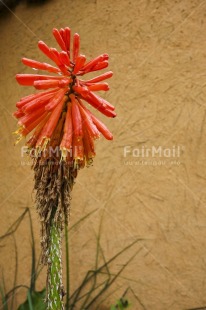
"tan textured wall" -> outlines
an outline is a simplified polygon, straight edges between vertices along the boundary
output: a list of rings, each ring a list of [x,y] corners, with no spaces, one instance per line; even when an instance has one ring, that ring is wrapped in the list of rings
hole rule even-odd
[[[11,115],[15,108],[15,102],[25,94],[29,94],[32,90],[19,87],[13,78],[17,72],[28,72],[19,60],[23,56],[46,61],[37,48],[37,42],[40,38],[50,45],[55,45],[51,33],[53,27],[70,26],[73,32],[78,32],[82,39],[82,52],[89,57],[105,52],[110,54],[110,69],[114,71],[114,76],[109,82],[112,90],[104,96],[116,106],[118,117],[113,120],[102,118],[112,131],[115,137],[112,143],[102,140],[97,143],[97,156],[92,167],[80,172],[73,193],[71,217],[71,225],[90,211],[99,208],[94,214],[72,233],[70,244],[72,250],[71,257],[72,264],[71,277],[73,287],[77,287],[85,271],[94,265],[95,237],[102,213],[104,217],[102,231],[102,243],[107,258],[138,237],[144,239],[135,246],[134,251],[142,249],[126,270],[119,283],[125,285],[109,299],[113,302],[130,283],[136,294],[148,310],[177,310],[206,305],[206,253],[205,249],[206,229],[206,164],[205,160],[206,114],[205,110],[206,94],[206,2],[198,0],[181,0],[177,1],[163,0],[152,1],[142,0],[83,0],[70,1],[60,0],[50,0],[45,5],[29,7],[21,3],[12,14],[1,19],[1,81],[0,85],[1,153],[1,218],[0,235],[4,233],[26,206],[30,206],[34,222],[35,238],[39,252],[39,224],[32,197],[33,177],[29,167],[21,165],[20,148],[22,144],[13,147],[14,138],[11,133],[16,127],[16,122]],[[18,282],[28,284],[29,274],[30,245],[28,220],[19,229],[17,236],[17,244],[19,251],[19,265]],[[180,156],[176,158],[143,158],[144,165],[141,160],[130,155],[124,159],[124,146],[135,148],[158,146],[167,148],[180,147]],[[12,285],[14,266],[14,249],[11,238],[9,245],[1,249],[1,265],[3,267],[8,290]],[[21,289],[17,295],[17,304],[24,296],[25,290]],[[138,302],[133,300],[133,309],[142,309]],[[39,289],[44,285],[45,273],[39,281]]]

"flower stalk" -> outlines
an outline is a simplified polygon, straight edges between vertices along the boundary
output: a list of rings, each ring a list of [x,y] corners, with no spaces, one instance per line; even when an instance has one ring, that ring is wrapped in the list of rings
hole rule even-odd
[[[64,292],[62,278],[62,253],[61,249],[62,237],[62,233],[61,228],[58,223],[52,221],[50,225],[50,239],[48,252],[48,256],[47,285],[47,296],[46,298],[47,310],[63,310],[64,308],[63,300]]]
[[[65,241],[66,257],[66,276],[67,274],[66,281],[66,309],[69,309],[69,305],[70,291],[70,270],[69,253],[69,240],[68,229],[68,225],[65,224]]]

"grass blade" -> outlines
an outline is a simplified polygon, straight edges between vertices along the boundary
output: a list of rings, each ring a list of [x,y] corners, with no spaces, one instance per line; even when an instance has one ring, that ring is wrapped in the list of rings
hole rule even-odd
[[[118,272],[110,282],[101,290],[100,291],[93,299],[90,303],[86,305],[87,309],[100,297],[98,296],[101,296],[105,291],[106,290],[110,287],[123,271],[126,267],[135,257],[141,250],[141,248],[126,262]]]
[[[66,223],[65,224],[65,240],[66,256],[66,302],[65,309],[68,310],[69,310],[70,290],[70,276],[69,271],[70,273],[69,256],[69,244],[68,231],[68,227]]]
[[[95,213],[98,209],[99,208],[97,208],[93,210],[87,214],[71,226],[68,230],[69,232],[75,228],[77,226],[83,221],[88,218],[91,214]]]
[[[31,296],[31,292],[32,291],[28,290],[27,298],[28,298],[29,309],[27,310],[34,310],[33,307],[33,305]]]
[[[33,228],[32,220],[30,210],[28,210],[29,217],[29,221],[31,237],[31,246],[32,254],[31,271],[30,288],[30,292],[35,291],[36,274],[35,263],[36,260],[35,245],[34,237]]]
[[[0,290],[2,301],[2,305],[1,309],[6,310],[8,310],[8,303],[7,298],[5,292],[5,284],[3,272],[2,273],[2,286],[0,286]]]
[[[16,241],[15,236],[13,233],[12,236],[14,241],[15,257],[15,267],[14,280],[13,287],[16,287],[17,283],[18,267],[18,253]],[[13,309],[14,299],[15,294],[12,294],[11,303],[11,309]]]
[[[4,235],[0,236],[0,240],[2,240],[15,232],[18,228],[24,218],[26,214],[29,210],[29,208],[25,208],[25,210],[22,214],[10,227]]]

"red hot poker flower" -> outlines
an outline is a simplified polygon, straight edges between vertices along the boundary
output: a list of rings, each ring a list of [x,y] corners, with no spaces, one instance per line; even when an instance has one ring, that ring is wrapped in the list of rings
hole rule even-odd
[[[108,54],[103,54],[88,62],[85,56],[80,54],[80,36],[76,33],[74,34],[72,52],[70,43],[71,34],[70,30],[67,26],[65,29],[53,29],[53,34],[61,49],[60,53],[54,48],[49,48],[43,41],[39,41],[38,46],[43,53],[55,63],[54,66],[24,57],[22,61],[25,65],[38,70],[44,70],[48,72],[57,74],[56,76],[48,74],[44,75],[36,74],[17,74],[16,78],[19,84],[25,86],[33,86],[41,92],[30,95],[20,99],[16,104],[17,110],[13,115],[18,119],[18,123],[20,127],[17,133],[21,136],[18,138],[25,137],[31,133],[30,138],[27,142],[28,147],[36,149],[40,152],[53,145],[54,136],[59,138],[55,138],[55,144],[60,148],[63,161],[78,164],[79,167],[83,167],[85,163],[90,164],[95,155],[94,140],[98,138],[102,134],[107,140],[112,140],[113,136],[106,126],[91,113],[85,106],[84,101],[88,103],[103,114],[109,117],[115,117],[114,107],[107,101],[96,94],[96,91],[105,91],[109,90],[109,86],[104,81],[114,74],[110,71],[102,74],[89,80],[83,80],[81,77],[87,73],[97,71],[108,67]]]

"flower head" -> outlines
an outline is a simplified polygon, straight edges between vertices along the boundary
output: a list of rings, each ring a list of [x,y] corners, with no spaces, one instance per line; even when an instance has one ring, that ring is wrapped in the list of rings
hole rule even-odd
[[[115,117],[114,107],[107,101],[96,94],[96,91],[105,91],[109,90],[108,84],[103,82],[114,74],[110,71],[88,80],[81,79],[85,74],[103,69],[108,66],[108,54],[103,54],[87,62],[85,55],[80,54],[80,37],[76,32],[73,37],[73,45],[71,50],[70,42],[71,32],[67,26],[65,29],[53,29],[53,34],[61,49],[60,53],[54,48],[49,48],[43,41],[39,41],[38,46],[41,51],[51,60],[55,63],[55,66],[23,57],[22,61],[25,65],[34,69],[46,71],[53,74],[17,74],[16,78],[19,84],[25,86],[32,86],[41,91],[22,98],[16,103],[17,110],[13,115],[18,119],[18,123],[20,127],[17,132],[20,138],[25,137],[30,134],[27,144],[29,148],[36,149],[39,153],[50,147],[59,147],[61,154],[61,159],[66,162],[78,164],[78,168],[91,163],[92,159],[95,155],[94,140],[98,138],[102,134],[107,140],[112,140],[113,136],[106,126],[89,111],[85,105],[85,101],[102,113],[109,117]]]

